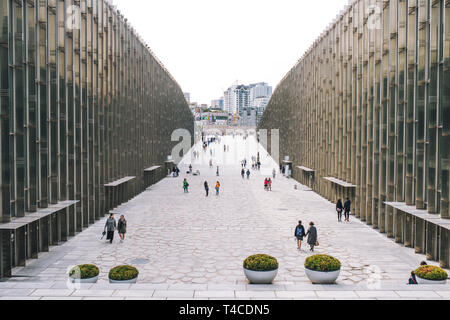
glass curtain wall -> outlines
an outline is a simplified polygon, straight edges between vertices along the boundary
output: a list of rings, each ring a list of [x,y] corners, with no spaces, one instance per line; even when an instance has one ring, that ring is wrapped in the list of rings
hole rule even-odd
[[[193,136],[193,118],[178,84],[125,19],[107,0],[1,0],[0,5],[0,128],[0,223],[7,222],[67,200],[79,201],[69,216],[76,233],[102,217],[106,212],[106,195],[104,185],[128,176],[136,177],[129,186],[133,194],[144,190],[144,170],[154,165],[163,165],[175,144],[171,140],[172,131],[179,128],[188,129]]]
[[[353,0],[280,82],[274,93],[259,124],[259,128],[269,130],[281,127],[281,150],[300,141],[299,148],[290,151],[296,165],[315,169],[315,191],[335,201],[333,188],[325,178],[332,177],[356,186],[351,212],[375,228],[400,242],[404,240],[404,216],[391,203],[397,203],[423,210],[439,218],[449,219],[450,167],[450,2],[446,0]],[[286,135],[289,126],[297,129],[294,134]],[[292,118],[287,122],[288,110],[293,110]],[[295,108],[291,109],[290,102],[293,96]],[[302,79],[299,85],[291,79]]]

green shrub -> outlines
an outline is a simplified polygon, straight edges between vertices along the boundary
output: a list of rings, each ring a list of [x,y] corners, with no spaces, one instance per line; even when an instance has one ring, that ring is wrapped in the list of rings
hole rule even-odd
[[[416,276],[417,276],[423,279],[430,280],[440,281],[441,280],[446,280],[448,277],[446,271],[439,267],[425,265],[427,266],[422,266],[418,268],[415,272]]]
[[[69,271],[69,275],[71,278],[78,279],[89,279],[98,276],[100,271],[98,267],[94,265],[88,264],[84,264],[86,265],[79,265],[74,267]]]
[[[277,259],[271,256],[264,254],[256,254],[258,255],[253,255],[244,260],[243,267],[248,270],[255,271],[272,271],[278,269],[278,263]]]
[[[135,267],[126,265],[122,265],[124,266],[119,266],[112,268],[109,272],[109,279],[114,280],[121,281],[130,280],[134,279],[138,277],[139,272]]]
[[[320,254],[318,255],[314,255],[307,258],[305,262],[305,268],[315,271],[328,272],[340,270],[341,266],[341,264],[339,260],[331,256],[327,255]]]

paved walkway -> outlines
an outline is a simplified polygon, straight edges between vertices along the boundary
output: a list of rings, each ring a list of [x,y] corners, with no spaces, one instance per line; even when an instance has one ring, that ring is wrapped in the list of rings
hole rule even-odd
[[[198,144],[201,157],[193,162],[194,171],[199,169],[202,176],[196,177],[185,174],[191,159],[185,159],[180,166],[182,173],[181,178],[167,178],[114,211],[124,214],[128,222],[127,241],[120,243],[117,236],[112,245],[100,239],[106,217],[60,247],[52,247],[49,253],[40,254],[39,260],[29,261],[26,267],[14,269],[15,278],[0,283],[0,299],[244,299],[450,299],[450,284],[439,286],[406,286],[410,271],[416,268],[425,257],[399,245],[354,218],[350,223],[338,223],[334,212],[334,205],[293,180],[278,176],[273,183],[272,192],[264,191],[263,182],[277,166],[253,138],[224,137],[220,144],[215,144],[205,153]],[[314,221],[318,229],[320,245],[315,252],[331,254],[341,260],[343,266],[337,285],[325,286],[311,284],[304,274],[304,259],[312,254],[305,248],[299,253],[293,235],[295,226],[299,218],[306,223]],[[242,270],[242,262],[248,256],[257,253],[266,253],[277,257],[280,265],[278,276],[273,285],[265,286],[248,285]],[[67,271],[72,265],[92,262],[100,267],[101,275],[97,284],[72,287],[67,285]],[[120,264],[133,264],[140,270],[138,285],[113,285],[108,283],[107,274],[110,268]],[[250,181],[240,177],[240,161],[245,157],[249,160],[260,151],[263,164],[262,172],[252,171]],[[189,194],[183,194],[182,181],[186,176],[190,185]],[[209,183],[211,195],[207,199],[202,185],[206,179]],[[218,179],[222,184],[220,196],[215,196],[214,187]],[[213,150],[214,169],[209,169],[210,149]],[[223,144],[230,145],[230,152],[223,153]],[[216,165],[220,165],[220,177],[216,177]]]

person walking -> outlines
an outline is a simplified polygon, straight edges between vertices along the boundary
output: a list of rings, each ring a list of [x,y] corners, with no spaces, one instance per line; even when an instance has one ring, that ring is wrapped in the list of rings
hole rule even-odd
[[[271,189],[272,183],[272,181],[269,177],[268,182],[268,190],[271,191],[272,191],[272,187]]]
[[[120,239],[121,244],[125,239],[126,230],[127,226],[127,222],[124,216],[125,215],[121,215],[119,220],[118,223],[117,227]]]
[[[189,167],[189,173],[191,174],[193,170],[192,164],[190,164]]]
[[[349,217],[350,219],[351,203],[351,202],[349,198],[347,197],[345,202],[344,205],[344,214],[345,220],[346,222],[350,222]]]
[[[342,201],[340,198],[337,202],[336,206],[336,210],[338,215],[338,220],[340,223],[342,219],[343,207]]]
[[[219,177],[220,176],[219,171],[219,166],[217,166],[216,176]]]
[[[258,160],[257,164],[258,172],[260,170],[261,166],[261,162]]]
[[[205,191],[206,193],[206,197],[210,196],[209,195],[209,186],[207,181],[205,181],[204,184]]]
[[[245,177],[245,170],[243,169],[242,168],[241,173],[242,179],[246,178]]]
[[[264,182],[264,188],[267,192],[268,188],[268,179],[266,178]]]
[[[299,221],[298,225],[296,226],[294,235],[297,240],[298,251],[299,250],[301,250],[302,243],[303,239],[306,234],[306,232],[304,226],[302,225],[302,221]]]
[[[310,222],[310,226],[306,234],[308,236],[307,241],[308,245],[310,245],[310,251],[314,252],[314,247],[318,244],[317,239],[317,230],[313,222]]]
[[[411,276],[410,276],[408,284],[411,285],[416,285],[418,284],[415,273],[413,270],[411,273]]]
[[[104,230],[107,232],[107,236],[106,240],[109,240],[111,244],[112,244],[114,236],[114,232],[117,226],[116,220],[114,219],[114,215],[115,214],[111,213],[109,218],[107,219]]]
[[[273,175],[273,179],[277,178],[276,177],[276,169],[274,168],[272,173]]]
[[[183,182],[183,185],[184,193],[188,193],[189,192],[188,188],[189,186],[189,182],[188,184],[186,177]]]
[[[210,160],[210,167],[212,170],[213,166],[213,162],[211,158]]]
[[[216,192],[216,196],[219,196],[220,188],[220,183],[218,180],[216,183],[216,188],[215,186]]]
[[[250,170],[248,169],[246,173],[247,175],[247,179],[250,179]]]

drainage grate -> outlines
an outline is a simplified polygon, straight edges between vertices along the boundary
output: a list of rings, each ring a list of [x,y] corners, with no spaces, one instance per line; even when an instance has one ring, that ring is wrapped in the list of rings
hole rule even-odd
[[[137,258],[139,259],[135,259],[131,261],[131,264],[134,265],[141,265],[148,264],[150,261],[147,259]]]

